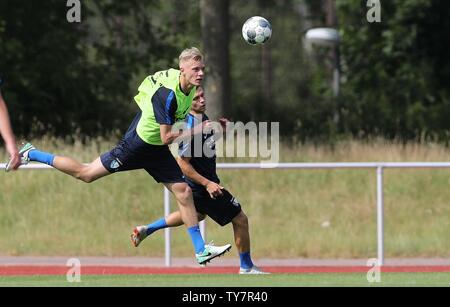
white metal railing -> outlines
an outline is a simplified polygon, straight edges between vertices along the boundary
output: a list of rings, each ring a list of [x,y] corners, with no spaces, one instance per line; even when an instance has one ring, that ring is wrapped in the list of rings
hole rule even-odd
[[[384,169],[402,169],[407,168],[411,169],[444,168],[450,168],[450,162],[356,162],[352,163],[280,163],[276,164],[254,163],[221,163],[217,164],[217,169],[260,169],[264,170],[271,169],[375,169],[377,177],[377,252],[379,265],[384,265],[384,206],[383,179]],[[166,266],[171,266],[170,228],[165,228],[165,262]],[[164,187],[164,211],[166,217],[170,212],[170,192]],[[41,164],[30,164],[21,167],[21,169],[53,169],[52,167]],[[205,236],[205,226],[203,221],[199,224],[204,238]],[[5,169],[5,164],[0,164],[0,170]]]

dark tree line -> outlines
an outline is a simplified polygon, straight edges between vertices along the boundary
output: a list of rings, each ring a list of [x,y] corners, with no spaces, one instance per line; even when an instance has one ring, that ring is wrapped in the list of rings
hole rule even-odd
[[[378,136],[408,140],[438,139],[446,142],[450,123],[450,62],[448,58],[450,22],[446,15],[450,8],[450,2],[443,0],[424,0],[382,1],[382,23],[369,23],[366,18],[367,0],[264,0],[214,0],[82,1],[82,23],[68,23],[66,19],[67,5],[62,0],[26,1],[0,0],[0,72],[6,80],[3,92],[7,100],[16,132],[27,137],[51,134],[59,136],[76,135],[107,135],[124,130],[136,108],[132,100],[142,79],[151,72],[176,66],[177,56],[181,49],[192,46],[200,46],[206,54],[208,69],[205,83],[212,117],[225,114],[235,120],[278,121],[283,134],[301,141],[330,139],[348,136],[363,138]],[[332,61],[329,49],[316,48],[312,54],[305,51],[303,37],[307,28],[334,24],[338,26],[342,37],[340,49],[342,74],[341,93],[337,104],[330,84]],[[246,19],[255,15],[265,16],[273,25],[273,38],[263,46],[249,46],[241,38],[241,26]],[[339,124],[335,120],[336,105],[340,112]]]

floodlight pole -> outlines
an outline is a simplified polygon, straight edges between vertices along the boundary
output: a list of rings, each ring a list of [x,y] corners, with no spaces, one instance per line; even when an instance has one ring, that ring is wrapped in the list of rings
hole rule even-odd
[[[338,97],[340,93],[340,72],[339,57],[340,57],[339,53],[339,49],[336,45],[336,47],[334,47],[335,51],[335,64],[333,78],[333,93],[335,97]]]
[[[334,64],[333,75],[333,84],[332,84],[335,103],[334,121],[336,125],[337,129],[340,129],[341,123],[340,97],[340,54],[339,50],[340,40],[336,40],[332,48]],[[336,28],[336,32],[338,25],[338,20],[335,0],[326,0],[324,8],[325,9],[326,25],[327,27]]]
[[[341,121],[341,115],[340,94],[340,77],[341,73],[340,64],[340,44],[338,43],[332,48],[334,48],[335,58],[335,65],[333,75],[333,92],[336,103],[335,120],[336,125],[337,123],[338,129],[340,129]]]
[[[333,119],[338,129],[341,129],[341,116],[340,93],[340,78],[341,74],[340,59],[340,38],[338,33],[336,29],[332,28],[314,28],[316,29],[311,29],[306,32],[306,39],[311,41],[313,43],[326,46],[331,47],[333,62],[333,78],[331,87],[333,92],[333,95],[335,102],[334,118]]]

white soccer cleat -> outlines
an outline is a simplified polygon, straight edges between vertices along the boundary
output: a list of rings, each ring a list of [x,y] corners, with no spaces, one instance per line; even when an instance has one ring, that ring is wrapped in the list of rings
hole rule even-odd
[[[231,244],[227,244],[223,246],[215,246],[212,241],[211,243],[207,244],[205,244],[205,248],[203,252],[199,254],[196,254],[196,258],[198,263],[201,265],[205,265],[213,259],[221,256],[231,249]]]
[[[130,237],[131,239],[132,244],[136,247],[138,247],[141,242],[147,237],[147,227],[143,225],[141,226],[137,226],[133,231],[133,232]]]
[[[270,274],[269,272],[265,272],[261,270],[261,269],[254,265],[253,267],[248,269],[240,268],[239,273],[240,274],[244,274],[255,275],[260,274],[258,275],[266,274]]]
[[[19,157],[21,161],[21,165],[25,165],[29,163],[30,161],[28,155],[31,150],[35,150],[36,149],[31,143],[27,143],[23,145],[23,146],[19,151]],[[11,164],[12,160],[10,159],[7,163],[5,170],[7,172],[9,172],[11,169]]]

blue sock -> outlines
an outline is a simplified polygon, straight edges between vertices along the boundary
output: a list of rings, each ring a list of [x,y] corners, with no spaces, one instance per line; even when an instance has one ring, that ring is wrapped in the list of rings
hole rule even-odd
[[[191,237],[193,244],[194,245],[196,254],[202,253],[204,250],[204,246],[205,244],[200,231],[199,225],[198,225],[188,228],[188,232]]]
[[[240,267],[245,269],[249,269],[253,267],[253,263],[251,259],[250,252],[245,252],[247,253],[239,253],[240,261]]]
[[[147,235],[149,235],[158,230],[161,229],[167,228],[168,226],[166,222],[165,218],[162,218],[148,225],[147,226]]]
[[[49,153],[38,151],[40,150],[32,150],[28,153],[28,157],[29,157],[31,161],[35,161],[47,164],[48,165],[53,166],[53,163],[55,156]]]

